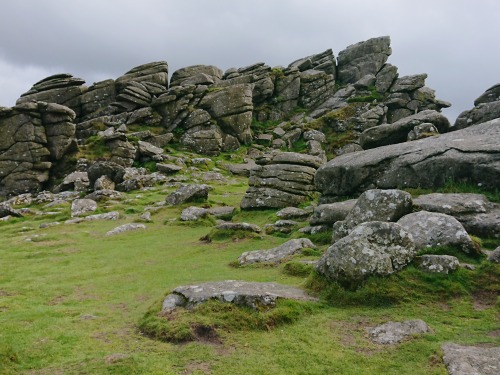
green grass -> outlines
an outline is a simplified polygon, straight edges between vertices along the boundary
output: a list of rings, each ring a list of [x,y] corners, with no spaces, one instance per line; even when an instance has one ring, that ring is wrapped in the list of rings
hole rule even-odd
[[[105,233],[119,225],[137,220],[146,207],[163,200],[176,187],[158,187],[149,191],[128,193],[125,201],[100,203],[100,212],[119,210],[122,217],[117,221],[88,222],[40,229],[40,224],[69,218],[69,205],[60,205],[61,212],[54,216],[30,216],[0,223],[0,374],[293,374],[446,374],[440,351],[441,344],[449,341],[465,344],[498,344],[499,339],[487,334],[498,328],[498,265],[486,265],[483,259],[475,260],[476,271],[461,270],[448,276],[426,275],[412,266],[392,277],[368,279],[359,289],[350,290],[309,275],[312,267],[299,265],[296,260],[276,267],[230,267],[242,252],[276,247],[289,239],[262,234],[255,238],[235,238],[234,234],[215,238],[209,243],[198,240],[212,231],[213,222],[206,221],[199,225],[179,224],[179,214],[188,204],[178,207],[166,207],[154,212],[146,230],[106,237]],[[228,279],[252,281],[278,282],[289,285],[308,287],[322,297],[322,304],[282,302],[276,310],[257,312],[213,302],[192,312],[183,311],[175,322],[158,318],[159,304],[163,297],[177,286]],[[396,346],[387,347],[370,343],[365,328],[391,320],[417,319],[424,319],[434,331]],[[224,205],[238,206],[247,188],[246,178],[230,178],[235,180],[225,185],[215,185],[205,205]],[[276,210],[236,212],[232,221],[264,225],[276,221]],[[328,244],[329,234],[310,237],[321,249],[307,251],[301,258],[317,259]],[[164,341],[168,337],[163,335],[188,338],[193,340],[179,345]],[[26,237],[39,238],[27,243]],[[42,205],[31,208],[41,211]]]

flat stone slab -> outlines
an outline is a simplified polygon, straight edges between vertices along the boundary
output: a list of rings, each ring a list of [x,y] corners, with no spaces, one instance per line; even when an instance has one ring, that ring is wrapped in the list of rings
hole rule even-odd
[[[106,233],[106,236],[110,236],[130,231],[141,230],[146,229],[146,226],[143,224],[134,223],[130,223],[128,224],[124,224],[115,228],[111,230]]]
[[[500,347],[489,348],[470,346],[463,346],[452,343],[447,343],[442,346],[444,354],[443,359],[450,375],[498,375],[500,372]]]
[[[396,344],[409,337],[416,334],[428,333],[430,329],[424,321],[420,320],[408,320],[410,321],[398,322],[389,322],[368,330],[370,337],[373,342],[381,344]]]
[[[259,250],[244,252],[238,259],[240,265],[244,265],[256,263],[271,263],[275,264],[288,257],[300,253],[305,248],[317,248],[308,238],[301,238],[299,239],[292,239],[277,247],[266,250]]]
[[[216,300],[257,309],[264,307],[274,307],[278,299],[289,299],[305,301],[317,301],[317,299],[308,295],[301,289],[291,286],[268,282],[248,282],[242,281],[229,280],[217,282],[209,282],[197,285],[181,286],[174,289],[172,293],[167,296],[163,302],[162,311],[169,311],[179,307],[184,307],[189,309],[201,303],[211,300]]]

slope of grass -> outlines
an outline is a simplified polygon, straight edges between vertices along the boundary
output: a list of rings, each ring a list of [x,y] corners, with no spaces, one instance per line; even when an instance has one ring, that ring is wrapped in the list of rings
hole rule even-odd
[[[0,374],[360,374],[446,374],[439,347],[445,342],[498,344],[498,338],[488,334],[498,328],[498,288],[498,267],[479,266],[477,271],[462,271],[451,277],[425,277],[412,267],[393,279],[368,281],[364,290],[348,291],[323,284],[317,280],[306,282],[308,268],[282,265],[275,267],[230,267],[243,251],[271,248],[285,242],[289,238],[262,234],[258,237],[244,238],[222,237],[209,243],[198,240],[212,231],[210,225],[179,225],[178,218],[183,207],[164,207],[155,212],[146,230],[106,236],[107,231],[119,225],[137,220],[144,208],[164,199],[175,187],[161,187],[149,191],[128,193],[124,202],[100,204],[100,211],[119,210],[122,216],[118,221],[90,222],[39,229],[40,224],[55,221],[53,216],[33,216],[0,223]],[[159,309],[159,300],[177,286],[227,279],[254,281],[271,281],[298,286],[308,285],[324,298],[324,303],[299,305],[284,303],[274,316],[245,311],[226,306],[210,305],[176,322],[182,328],[194,322],[201,326],[217,327],[215,339],[176,344],[150,338],[142,333],[139,323]],[[421,318],[432,327],[433,332],[395,346],[388,347],[374,344],[368,340],[366,328],[390,320],[401,320]],[[208,205],[238,205],[247,187],[245,179],[231,178],[231,182],[216,186],[209,196]],[[232,220],[262,225],[276,221],[275,211],[250,211],[237,213]],[[69,217],[69,205],[63,205],[55,217],[61,220]],[[485,295],[478,294],[484,284]],[[383,301],[386,295],[391,297],[387,304]]]

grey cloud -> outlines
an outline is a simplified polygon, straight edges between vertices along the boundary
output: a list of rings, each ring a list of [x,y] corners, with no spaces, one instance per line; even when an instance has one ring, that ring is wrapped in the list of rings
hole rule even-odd
[[[0,15],[0,66],[12,67],[4,70],[19,72],[16,85],[11,78],[2,77],[5,72],[0,71],[0,104],[11,106],[20,92],[13,92],[25,84],[24,92],[33,84],[23,72],[31,66],[49,74],[64,71],[85,79],[89,83],[106,78],[115,78],[137,65],[153,61],[166,60],[172,71],[185,66],[197,64],[213,64],[223,69],[245,66],[262,60],[270,65],[286,65],[296,59],[332,48],[336,55],[348,45],[380,35],[391,35],[393,54],[389,61],[399,67],[401,74],[429,73],[427,84],[436,90],[439,98],[452,102],[455,106],[446,113],[452,120],[463,110],[472,107],[472,101],[491,85],[499,82],[500,52],[496,46],[500,28],[496,18],[500,12],[500,3],[493,0],[467,1],[463,0],[417,1],[385,0],[381,2],[361,0],[340,1],[317,0],[256,0],[250,1],[216,0],[207,1],[197,0],[170,1],[152,0],[133,1],[61,0],[26,0],[4,3]]]

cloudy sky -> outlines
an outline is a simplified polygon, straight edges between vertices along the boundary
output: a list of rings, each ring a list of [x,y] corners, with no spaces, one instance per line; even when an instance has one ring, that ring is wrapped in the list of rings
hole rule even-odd
[[[400,76],[428,72],[427,86],[436,90],[438,98],[451,102],[454,106],[445,112],[452,122],[461,111],[473,107],[473,100],[489,87],[500,82],[500,0],[490,0],[244,0],[3,0],[0,15],[0,106],[13,106],[17,98],[39,80],[56,73],[69,73],[86,80],[88,85],[101,80],[118,77],[135,66],[148,62],[164,60],[169,63],[170,74],[182,67],[198,64],[212,64],[224,70],[230,67],[241,67],[262,61],[272,66],[287,65],[296,59],[332,48],[335,54],[351,44],[377,36],[391,35],[393,53],[388,62],[399,67]]]

